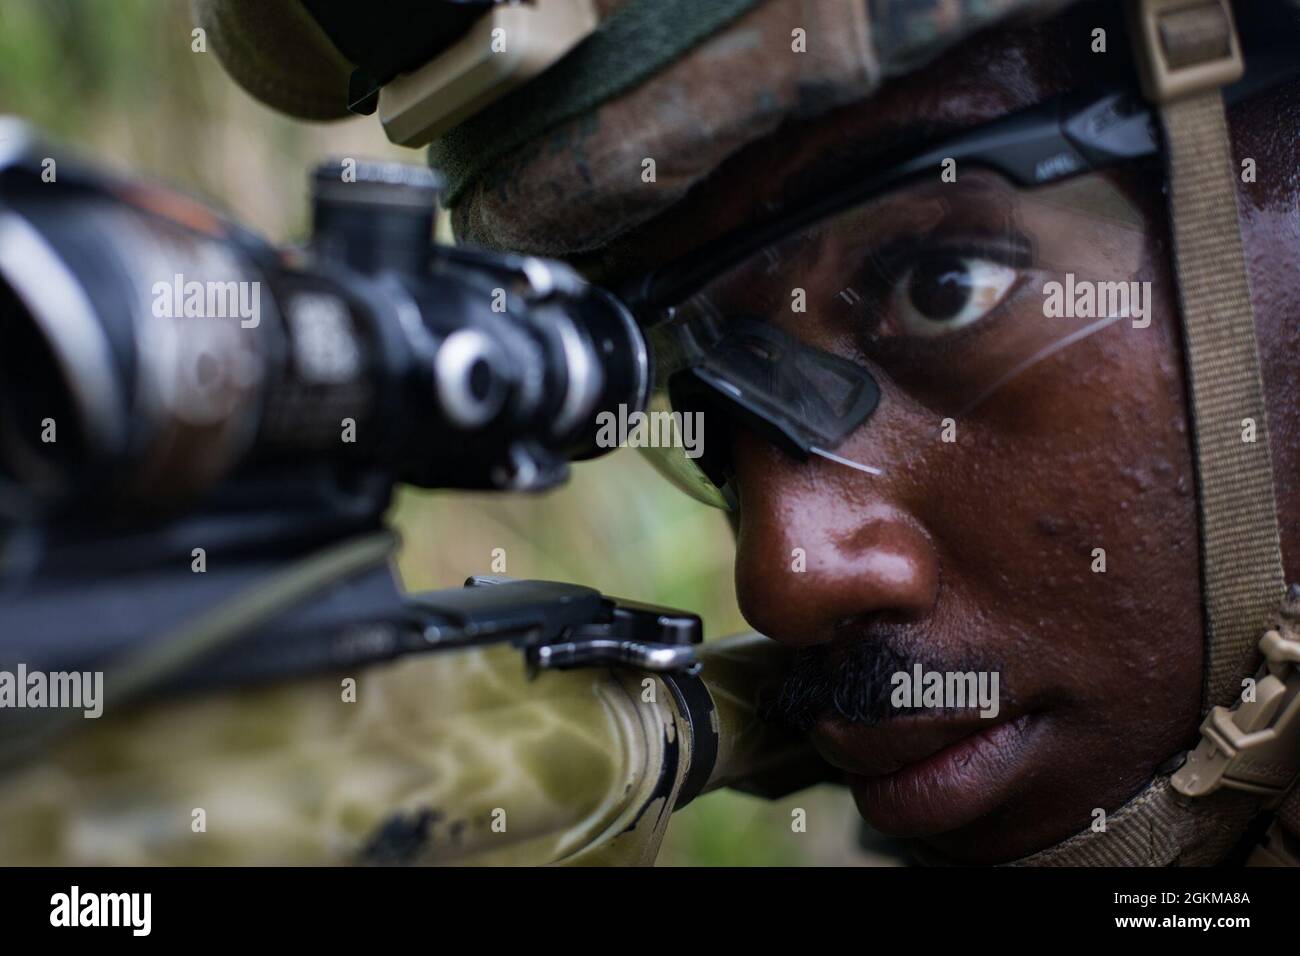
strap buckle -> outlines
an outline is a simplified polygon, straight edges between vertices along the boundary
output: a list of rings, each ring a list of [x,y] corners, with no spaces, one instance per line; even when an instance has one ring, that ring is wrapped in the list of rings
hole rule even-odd
[[[1239,701],[1230,708],[1214,706],[1201,725],[1202,739],[1170,781],[1176,791],[1190,797],[1202,796],[1224,787],[1248,792],[1271,798],[1281,798],[1295,785],[1300,768],[1300,586],[1292,585],[1284,602],[1278,629],[1268,631],[1258,644],[1266,660],[1257,674],[1253,701]]]
[[[1228,0],[1134,0],[1130,7],[1133,40],[1144,94],[1150,102],[1161,104],[1227,85],[1242,77],[1244,68],[1237,31]]]

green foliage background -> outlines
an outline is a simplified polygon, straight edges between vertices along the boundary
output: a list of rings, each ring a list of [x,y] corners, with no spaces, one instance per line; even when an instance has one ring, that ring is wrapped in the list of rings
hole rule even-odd
[[[314,163],[329,156],[388,157],[418,163],[420,154],[388,145],[376,121],[365,117],[325,126],[299,123],[273,113],[247,96],[223,73],[213,54],[191,52],[192,21],[186,0],[0,0],[0,114],[18,115],[99,162],[129,173],[169,181],[216,204],[277,242],[293,242],[308,229],[306,174]],[[399,494],[392,518],[405,539],[399,567],[410,590],[457,586],[468,574],[489,572],[493,548],[505,548],[509,575],[577,581],[617,595],[690,609],[703,615],[707,633],[716,636],[744,629],[732,589],[732,536],[721,514],[696,504],[666,484],[634,452],[623,451],[577,467],[569,485],[545,496],[513,498],[406,490]],[[824,788],[772,803],[726,792],[699,799],[675,817],[660,864],[755,865],[862,862],[855,850],[856,817],[844,792]],[[798,806],[808,811],[808,833],[791,833],[791,810]]]

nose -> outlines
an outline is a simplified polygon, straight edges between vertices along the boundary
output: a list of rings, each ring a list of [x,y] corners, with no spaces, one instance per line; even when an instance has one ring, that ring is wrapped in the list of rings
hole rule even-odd
[[[822,459],[797,462],[751,434],[741,432],[734,439],[733,461],[742,496],[735,571],[739,605],[748,622],[768,637],[798,648],[832,640],[838,625],[852,618],[886,615],[897,622],[924,618],[936,601],[940,575],[938,551],[923,527],[891,493],[889,474],[875,478]]]

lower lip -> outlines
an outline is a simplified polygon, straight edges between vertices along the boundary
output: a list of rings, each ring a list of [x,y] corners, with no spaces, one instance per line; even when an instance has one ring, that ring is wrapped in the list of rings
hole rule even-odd
[[[925,837],[958,829],[995,810],[1014,792],[1021,772],[1029,765],[1035,726],[1032,715],[1027,714],[969,736],[928,757],[885,776],[871,777],[849,774],[849,785],[862,816],[882,833],[902,837]]]

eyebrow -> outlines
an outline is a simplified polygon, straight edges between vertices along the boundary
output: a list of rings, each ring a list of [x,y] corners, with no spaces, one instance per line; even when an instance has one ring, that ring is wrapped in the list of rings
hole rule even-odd
[[[957,120],[922,119],[912,123],[892,123],[850,136],[830,147],[814,161],[801,166],[787,177],[779,194],[761,217],[729,229],[707,242],[692,255],[703,262],[710,261],[718,248],[730,245],[733,237],[742,232],[764,233],[797,215],[801,209],[815,209],[839,194],[897,165],[923,156],[955,137],[1051,101],[1052,97],[990,115],[972,114]],[[622,286],[621,297],[638,310],[655,301],[661,290],[656,288],[666,266],[660,266],[647,276],[643,275]],[[790,127],[772,135],[771,139],[790,135]],[[681,260],[665,264],[670,268]]]
[[[664,265],[622,290],[622,299],[643,315],[669,304],[674,296],[696,290],[709,276],[762,247],[788,230],[799,228],[878,193],[892,191],[938,163],[974,162],[1003,176],[1019,187],[1034,187],[1157,153],[1159,141],[1153,114],[1147,104],[1130,89],[1116,92],[1078,91],[1054,96],[1029,106],[959,127],[946,141],[934,138],[935,123],[918,135],[926,145],[906,153],[897,141],[890,150],[862,163],[862,168],[833,188],[823,187],[802,206],[786,203],[784,211],[761,222],[718,236],[689,257]]]
[[[864,171],[888,166],[892,162],[920,154],[954,136],[998,118],[998,116],[972,117],[968,122],[925,120],[910,124],[893,123],[844,140],[830,148],[825,155],[799,169],[787,179],[788,188],[783,190],[777,215],[800,203],[812,201],[825,194],[847,186],[862,175]]]
[[[892,161],[916,155],[950,137],[992,121],[1019,108],[1015,107],[997,114],[964,116],[959,120],[923,119],[909,123],[894,122],[850,135],[828,145],[822,153],[784,176],[780,191],[765,203],[760,214],[713,237],[713,242],[740,229],[759,228],[774,220],[779,220],[801,205],[813,203],[828,193],[846,188],[867,170],[886,167]],[[601,261],[598,253],[586,263],[587,268],[594,268],[602,280],[632,296],[638,278],[645,275],[635,259],[619,256]],[[784,127],[755,142],[750,148],[761,148],[787,139],[803,125],[819,125],[828,118],[823,117]],[[869,103],[852,104],[859,109]]]

